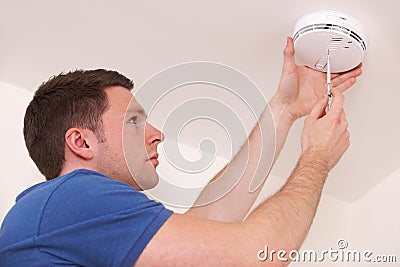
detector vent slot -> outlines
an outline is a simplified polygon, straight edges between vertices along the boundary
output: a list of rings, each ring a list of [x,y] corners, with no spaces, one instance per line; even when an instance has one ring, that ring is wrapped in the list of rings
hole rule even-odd
[[[366,50],[366,45],[365,43],[360,36],[356,33],[347,28],[348,27],[332,24],[313,24],[304,27],[298,30],[295,34],[293,38],[295,42],[299,36],[306,33],[307,32],[317,30],[331,30],[335,32],[338,32],[343,33],[350,36],[358,42],[361,46],[364,51]],[[335,40],[335,42],[340,42],[338,41],[340,40]]]

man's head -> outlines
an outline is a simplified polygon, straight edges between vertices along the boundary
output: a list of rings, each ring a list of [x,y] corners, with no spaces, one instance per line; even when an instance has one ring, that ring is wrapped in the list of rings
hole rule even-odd
[[[135,100],[130,92],[133,87],[132,81],[115,71],[99,70],[80,70],[52,77],[39,87],[26,111],[24,122],[24,137],[30,156],[44,176],[49,180],[78,168],[85,168],[98,171],[114,179],[125,182],[137,187],[137,183],[132,179],[129,168],[136,181],[140,181],[141,188],[154,186],[159,179],[153,167],[157,165],[156,160],[150,158],[156,155],[157,146],[162,140],[162,135],[157,129],[146,123],[146,116],[142,108]],[[125,161],[122,136],[124,132],[126,141],[125,150],[128,156],[127,161],[129,170]],[[129,110],[125,118],[125,111],[129,106]],[[149,181],[144,183],[148,177]],[[137,121],[133,121],[135,116]]]

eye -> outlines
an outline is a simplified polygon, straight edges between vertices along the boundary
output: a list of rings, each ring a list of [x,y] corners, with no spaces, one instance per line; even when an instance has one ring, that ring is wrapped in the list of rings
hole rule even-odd
[[[137,124],[137,116],[134,116],[132,117],[127,121],[128,123]]]
[[[128,124],[132,124],[136,126],[136,127],[140,127],[146,124],[147,119],[141,116],[135,116],[137,115],[130,117],[127,121]]]

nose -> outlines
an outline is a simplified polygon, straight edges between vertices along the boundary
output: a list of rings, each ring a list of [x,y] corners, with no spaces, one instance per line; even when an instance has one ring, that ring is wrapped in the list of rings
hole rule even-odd
[[[150,145],[155,143],[158,144],[164,140],[164,134],[152,125],[150,123],[146,123],[145,134],[146,138],[146,142]]]

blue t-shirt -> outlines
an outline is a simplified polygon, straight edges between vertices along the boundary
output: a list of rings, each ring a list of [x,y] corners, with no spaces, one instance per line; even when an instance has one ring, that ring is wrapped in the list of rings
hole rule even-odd
[[[4,220],[0,230],[0,266],[57,266],[61,265],[78,266],[132,266],[151,239],[172,213],[161,204],[149,199],[142,193],[127,184],[113,180],[95,171],[83,170],[77,170],[52,180],[38,184],[26,190],[17,197],[17,202],[7,215]]]

